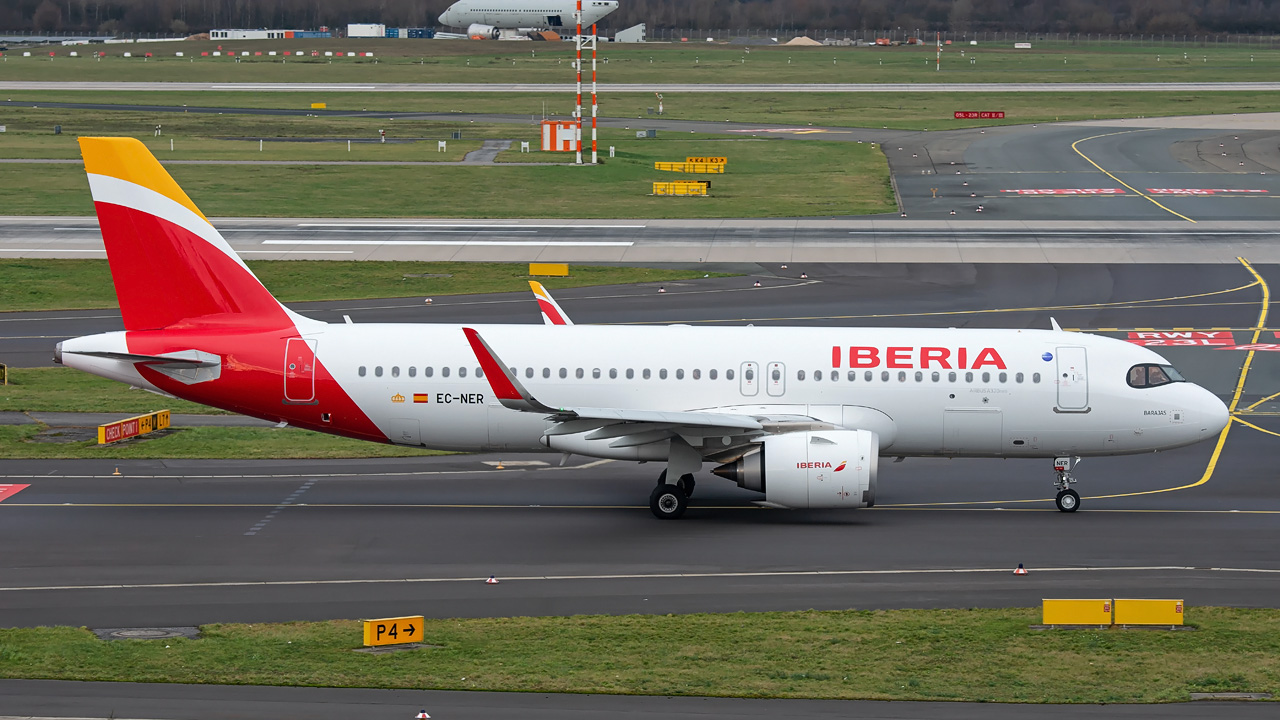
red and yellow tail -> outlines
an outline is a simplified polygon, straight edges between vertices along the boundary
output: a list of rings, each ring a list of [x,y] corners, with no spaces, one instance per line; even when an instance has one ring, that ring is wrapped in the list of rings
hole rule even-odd
[[[217,318],[221,321],[239,319],[258,324],[290,323],[286,313],[140,140],[121,137],[85,138],[79,140],[88,178],[126,330],[157,329],[219,316],[240,315],[244,318]]]

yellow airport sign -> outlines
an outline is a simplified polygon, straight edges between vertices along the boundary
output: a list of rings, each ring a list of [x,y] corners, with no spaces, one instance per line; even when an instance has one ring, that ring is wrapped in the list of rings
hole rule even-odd
[[[697,163],[720,164],[722,165],[727,163],[727,157],[699,157],[689,156],[685,158],[687,163]]]
[[[690,181],[679,181],[675,182],[652,182],[652,195],[661,195],[702,196],[706,196],[709,188],[709,184],[704,182]]]
[[[406,616],[401,617],[367,620],[363,621],[363,641],[365,646],[376,646],[422,642],[424,634],[424,616]]]
[[[1111,599],[1043,599],[1042,604],[1042,624],[1047,625],[1110,625],[1112,621],[1112,613],[1113,603]]]
[[[1138,625],[1179,626],[1183,625],[1184,603],[1181,599],[1119,599],[1115,601],[1115,611],[1114,624],[1119,625]]]
[[[320,102],[322,103],[311,103],[311,109],[327,109],[327,103]]]
[[[156,412],[109,423],[98,426],[98,445],[107,444],[168,428],[170,424],[170,410],[162,410]]]
[[[529,276],[544,276],[567,277],[569,274],[569,267],[567,263],[529,263]]]
[[[726,165],[720,163],[665,162],[661,162],[655,161],[654,166],[656,170],[678,172],[701,174],[724,174]]]

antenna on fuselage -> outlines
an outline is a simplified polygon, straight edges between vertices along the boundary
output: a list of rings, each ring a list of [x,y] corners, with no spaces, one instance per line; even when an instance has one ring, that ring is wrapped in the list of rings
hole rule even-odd
[[[1063,330],[1058,323],[1055,318],[1051,317],[1050,319],[1051,323],[1051,328],[1053,331],[1060,332]]]

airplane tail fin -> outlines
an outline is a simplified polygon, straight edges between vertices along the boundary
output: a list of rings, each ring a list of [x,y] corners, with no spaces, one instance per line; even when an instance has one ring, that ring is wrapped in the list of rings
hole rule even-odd
[[[528,281],[534,294],[546,325],[574,325],[572,321],[541,283],[536,281]]]
[[[145,146],[138,139],[121,137],[82,137],[79,142],[126,330],[157,329],[211,315],[243,315],[254,323],[289,322],[289,313],[278,303]]]

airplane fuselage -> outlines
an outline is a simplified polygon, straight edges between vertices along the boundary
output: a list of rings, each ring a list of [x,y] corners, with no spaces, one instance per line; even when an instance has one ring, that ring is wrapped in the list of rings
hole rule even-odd
[[[807,416],[833,426],[875,430],[884,456],[1056,457],[1140,453],[1192,444],[1218,431],[1220,402],[1204,389],[1183,381],[1135,389],[1126,380],[1132,366],[1169,364],[1153,351],[1109,338],[1057,331],[1011,330],[656,326],[652,327],[495,325],[478,327],[526,387],[548,405],[721,412],[765,416]],[[64,364],[205,404],[295,426],[371,440],[452,450],[572,451],[623,459],[650,459],[640,451],[571,437],[544,438],[553,423],[544,416],[507,409],[497,401],[458,325],[330,324],[308,322],[295,329],[246,333],[217,328],[111,333],[65,341],[60,349]],[[196,350],[222,358],[219,378],[191,383],[134,363],[76,354],[81,347],[155,355]]]

